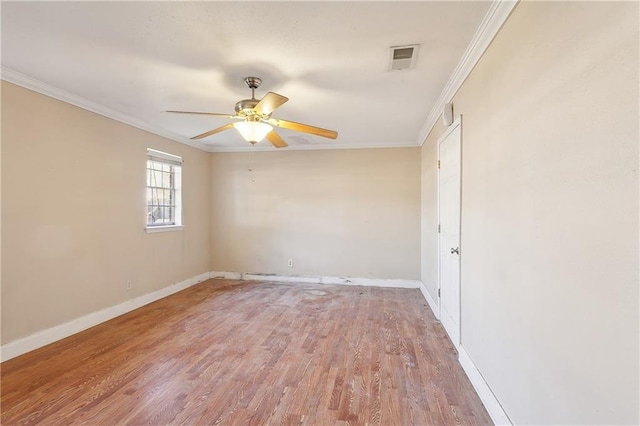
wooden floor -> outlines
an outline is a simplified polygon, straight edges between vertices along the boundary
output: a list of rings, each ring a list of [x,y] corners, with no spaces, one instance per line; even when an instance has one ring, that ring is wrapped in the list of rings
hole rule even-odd
[[[321,425],[346,424],[412,425],[492,424],[489,417],[456,360],[455,351],[417,289],[401,289],[221,280],[210,280],[78,334],[1,364],[1,419],[3,425],[24,424],[161,425],[170,424],[314,424]]]

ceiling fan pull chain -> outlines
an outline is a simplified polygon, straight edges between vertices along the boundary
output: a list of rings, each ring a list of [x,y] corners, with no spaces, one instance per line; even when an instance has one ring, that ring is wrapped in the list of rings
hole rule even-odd
[[[250,175],[250,179],[252,183],[255,183],[254,164],[255,164],[254,159],[254,155],[255,145],[251,143],[250,149],[249,164],[249,168],[248,170]]]

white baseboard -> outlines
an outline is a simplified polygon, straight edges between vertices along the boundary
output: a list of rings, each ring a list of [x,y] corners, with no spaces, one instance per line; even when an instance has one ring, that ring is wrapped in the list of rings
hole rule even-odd
[[[499,402],[484,379],[482,375],[471,359],[461,344],[458,349],[458,358],[460,363],[482,402],[495,425],[512,425],[512,423]],[[438,318],[438,305],[426,288],[425,284],[420,281],[420,290],[436,318]]]
[[[5,344],[0,347],[0,360],[3,362],[10,359],[57,341],[131,311],[199,283],[209,279],[211,273],[207,272],[147,294],[131,299],[119,304],[81,317],[48,329],[40,331],[31,335]]]
[[[459,361],[470,380],[473,386],[488,412],[495,425],[512,425],[511,421],[507,415],[496,397],[493,393],[480,372],[462,345],[458,349]]]
[[[243,280],[250,280],[331,284],[401,288],[420,288],[422,283],[417,280],[357,278],[347,277],[279,275],[271,274],[228,272],[218,272],[212,271],[196,276],[145,295],[124,302],[119,304],[81,317],[0,346],[0,361],[5,361],[39,348],[77,333],[170,295],[211,278],[219,278]]]
[[[210,272],[209,273],[209,277],[213,279],[228,279],[241,280],[242,278],[242,274],[240,273],[224,272],[216,272],[212,271]]]
[[[243,280],[251,280],[329,284],[402,288],[419,288],[437,319],[438,306],[421,281],[417,280],[356,278],[320,276],[290,276],[254,273],[220,272],[213,271],[204,273],[145,295],[132,299],[111,307],[92,313],[65,323],[6,344],[0,347],[0,361],[5,361],[77,333],[170,295],[211,278],[219,278]],[[459,346],[459,361],[488,412],[495,425],[513,425],[504,410],[464,348]]]
[[[426,300],[436,319],[439,319],[439,311],[438,304],[433,298],[428,291],[424,283],[420,282],[420,290]]]
[[[421,282],[418,280],[396,279],[382,279],[362,278],[344,277],[322,276],[279,275],[273,274],[252,273],[230,272],[220,272],[212,271],[209,278],[218,278],[243,280],[290,282],[325,284],[332,284],[362,286],[386,287],[401,288],[420,288]]]

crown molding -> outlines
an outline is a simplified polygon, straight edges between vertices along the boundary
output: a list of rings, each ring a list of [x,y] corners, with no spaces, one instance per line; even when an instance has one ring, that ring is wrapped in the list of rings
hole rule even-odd
[[[446,84],[438,99],[431,110],[421,131],[417,142],[418,146],[422,146],[442,112],[445,104],[450,102],[480,59],[494,38],[510,15],[519,0],[494,0],[458,64]]]
[[[6,67],[1,67],[0,79],[78,107],[165,138],[197,148],[203,151],[214,153],[219,152],[248,152],[253,151],[272,152],[277,150],[266,143],[256,147],[250,145],[239,147],[216,147],[206,143],[199,144],[189,139],[167,131],[105,106],[38,80]],[[332,144],[319,146],[315,145],[289,146],[286,151],[297,150],[349,149],[403,148],[420,146],[413,142],[408,142],[393,145],[385,144],[368,144],[355,146]]]
[[[383,149],[406,148],[420,148],[415,142],[408,142],[393,145],[385,144],[342,145],[328,143],[328,145],[300,145],[294,146],[290,145],[284,150],[289,151],[325,150],[342,150],[365,149]],[[252,146],[246,143],[247,146],[239,147],[215,147],[209,146],[205,149],[209,152],[214,153],[237,152],[276,152],[280,150],[262,142]]]
[[[64,102],[95,113],[156,135],[206,151],[202,146],[188,139],[162,129],[128,115],[69,92],[63,90],[51,85],[6,67],[1,67],[0,79]]]

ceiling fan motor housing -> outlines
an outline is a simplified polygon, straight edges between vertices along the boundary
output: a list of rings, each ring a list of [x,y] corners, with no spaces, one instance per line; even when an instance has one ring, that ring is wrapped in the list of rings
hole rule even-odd
[[[245,99],[240,101],[235,104],[235,111],[240,114],[245,115],[249,115],[253,112],[253,108],[258,104],[259,100],[253,99]]]
[[[247,77],[243,79],[245,83],[252,91],[252,98],[242,100],[236,103],[235,107],[235,111],[239,114],[246,116],[250,116],[254,114],[253,108],[258,104],[259,100],[255,99],[255,90],[261,85],[262,81],[259,77]]]

